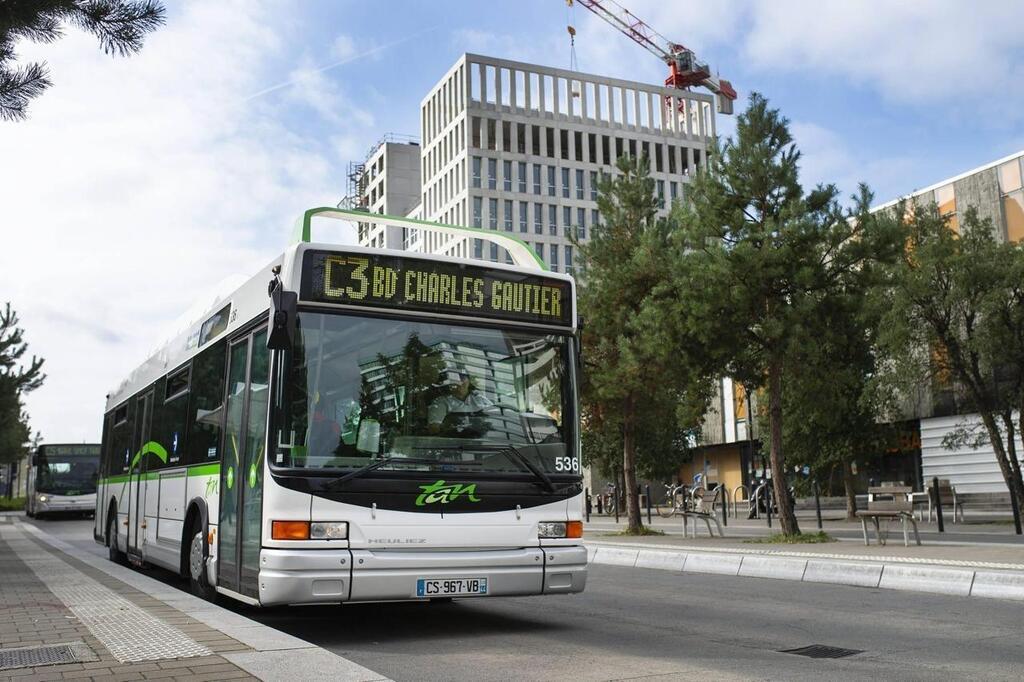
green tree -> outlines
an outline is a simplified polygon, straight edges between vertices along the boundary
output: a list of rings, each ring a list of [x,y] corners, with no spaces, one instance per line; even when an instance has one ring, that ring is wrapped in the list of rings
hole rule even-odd
[[[20,38],[41,43],[51,43],[62,37],[65,24],[69,24],[96,35],[105,54],[125,56],[136,53],[142,48],[144,36],[164,23],[164,6],[157,0],[4,0],[0,5],[0,120],[24,120],[29,102],[52,84],[45,64],[35,62],[20,66],[15,65],[15,45]]]
[[[709,154],[707,167],[695,176],[687,194],[689,201],[680,206],[678,292],[704,292],[684,310],[684,327],[693,334],[704,334],[708,356],[713,356],[720,371],[749,386],[765,386],[767,396],[768,448],[781,527],[787,536],[800,533],[788,488],[783,436],[786,372],[798,366],[817,342],[822,305],[844,290],[885,247],[885,235],[877,234],[880,222],[856,218],[866,216],[871,194],[863,186],[852,213],[841,209],[834,185],[819,186],[806,194],[799,181],[800,154],[789,131],[788,121],[761,96],[754,93],[746,111],[737,118],[737,135]]]
[[[33,356],[26,361],[27,344],[16,313],[8,302],[0,313],[0,462],[9,465],[27,453],[27,446],[31,433],[27,414],[21,396],[40,387],[46,378],[42,371],[43,359]],[[10,470],[6,480],[11,481]]]
[[[805,347],[802,362],[787,365],[786,377],[787,389],[783,397],[783,442],[788,462],[811,467],[813,477],[820,481],[826,472],[840,470],[846,499],[847,519],[854,520],[857,509],[852,466],[854,462],[865,464],[883,449],[887,431],[877,420],[880,410],[875,391],[871,391],[871,380],[876,370],[876,352],[874,341],[877,324],[867,316],[863,303],[867,292],[858,288],[822,303],[817,328],[817,342]]]
[[[603,442],[621,443],[621,466],[626,490],[628,533],[643,532],[636,486],[640,444],[645,438],[643,423],[652,414],[675,416],[679,396],[697,393],[691,353],[666,314],[676,303],[671,285],[672,253],[670,248],[671,222],[655,217],[659,206],[646,160],[621,156],[617,163],[618,177],[601,179],[598,204],[604,222],[593,227],[589,243],[579,245],[583,284],[579,296],[579,310],[585,324],[583,334],[585,373],[583,400],[585,425],[595,433],[610,434]]]
[[[1013,409],[1021,407],[1024,363],[1019,353],[1024,346],[1024,283],[1024,252],[1019,245],[998,243],[991,222],[980,220],[972,208],[960,216],[960,234],[953,230],[934,204],[923,208],[901,205],[885,214],[891,223],[905,225],[908,245],[892,270],[891,285],[879,292],[877,303],[883,310],[880,341],[888,359],[880,383],[898,394],[911,395],[922,384],[922,378],[931,379],[932,387],[952,393],[958,412],[977,412],[981,419],[981,430],[963,426],[948,437],[946,445],[990,443],[1008,489],[1016,502],[1015,517],[1024,499],[1024,483],[1014,441]]]

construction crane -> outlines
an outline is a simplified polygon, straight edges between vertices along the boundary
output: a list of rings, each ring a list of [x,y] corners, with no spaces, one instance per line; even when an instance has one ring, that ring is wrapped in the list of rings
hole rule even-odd
[[[668,40],[643,21],[613,0],[566,0],[570,6],[575,1],[636,42],[667,64],[670,70],[665,82],[666,86],[683,89],[699,86],[705,87],[717,96],[719,113],[732,114],[737,94],[729,81],[713,76],[707,63],[699,60],[694,52],[682,45]]]

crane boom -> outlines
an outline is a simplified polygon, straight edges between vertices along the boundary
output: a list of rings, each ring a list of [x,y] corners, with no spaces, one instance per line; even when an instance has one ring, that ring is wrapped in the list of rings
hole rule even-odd
[[[731,114],[737,94],[729,81],[713,76],[707,63],[699,60],[693,51],[680,44],[668,40],[649,25],[614,0],[575,0],[606,22],[649,51],[668,65],[670,72],[664,84],[681,89],[697,86],[705,87],[717,96],[719,113]]]

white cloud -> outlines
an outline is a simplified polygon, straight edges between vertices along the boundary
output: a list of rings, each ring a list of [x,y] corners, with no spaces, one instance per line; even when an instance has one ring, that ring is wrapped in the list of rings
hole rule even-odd
[[[800,168],[800,181],[807,190],[818,184],[834,183],[840,190],[842,203],[849,204],[849,196],[858,193],[858,184],[865,181],[876,195],[876,203],[891,198],[892,193],[905,193],[910,189],[905,186],[907,177],[919,176],[923,160],[895,154],[878,157],[871,148],[849,143],[833,131],[818,124],[804,121],[793,121],[790,128],[796,144],[801,153]]]
[[[331,57],[336,60],[341,61],[350,59],[357,54],[355,43],[351,36],[340,34],[335,39],[331,47]]]
[[[995,98],[1020,83],[1024,61],[1020,29],[1024,24],[1024,5],[1016,0],[967,3],[956,0],[938,0],[934,2],[866,3],[850,0],[810,3],[799,0],[784,0],[754,5],[753,21],[744,51],[750,62],[768,69],[806,70],[835,75],[870,86],[896,102],[920,102],[977,96]]]
[[[159,342],[161,331],[215,284],[231,273],[251,273],[287,245],[293,219],[307,206],[335,203],[344,189],[342,159],[313,132],[288,122],[296,101],[313,108],[339,137],[356,138],[373,120],[342,103],[342,92],[305,76],[284,96],[245,99],[281,75],[274,66],[297,58],[287,52],[286,25],[259,4],[240,2],[188,4],[153,36],[138,56],[113,60],[103,55],[92,37],[73,32],[54,45],[19,45],[22,57],[47,60],[56,85],[32,104],[28,122],[0,125],[0,185],[9,191],[0,203],[0,289],[20,313],[32,351],[46,358],[47,383],[27,399],[33,424],[46,438],[64,440],[98,439],[105,394]]]

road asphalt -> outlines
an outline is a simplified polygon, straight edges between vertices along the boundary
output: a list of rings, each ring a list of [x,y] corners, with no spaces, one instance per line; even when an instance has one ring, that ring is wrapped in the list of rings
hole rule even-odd
[[[730,577],[592,565],[587,590],[580,595],[429,604],[413,603],[280,608],[260,610],[237,606],[238,613],[318,645],[396,680],[530,680],[553,679],[596,680],[647,678],[678,679],[712,675],[717,679],[1019,679],[1024,652],[1019,603],[744,577]],[[102,554],[89,535],[89,521],[42,521],[38,526],[81,548]],[[781,651],[817,645],[860,651],[844,658],[816,659]],[[150,569],[149,574],[180,585],[171,575]]]

